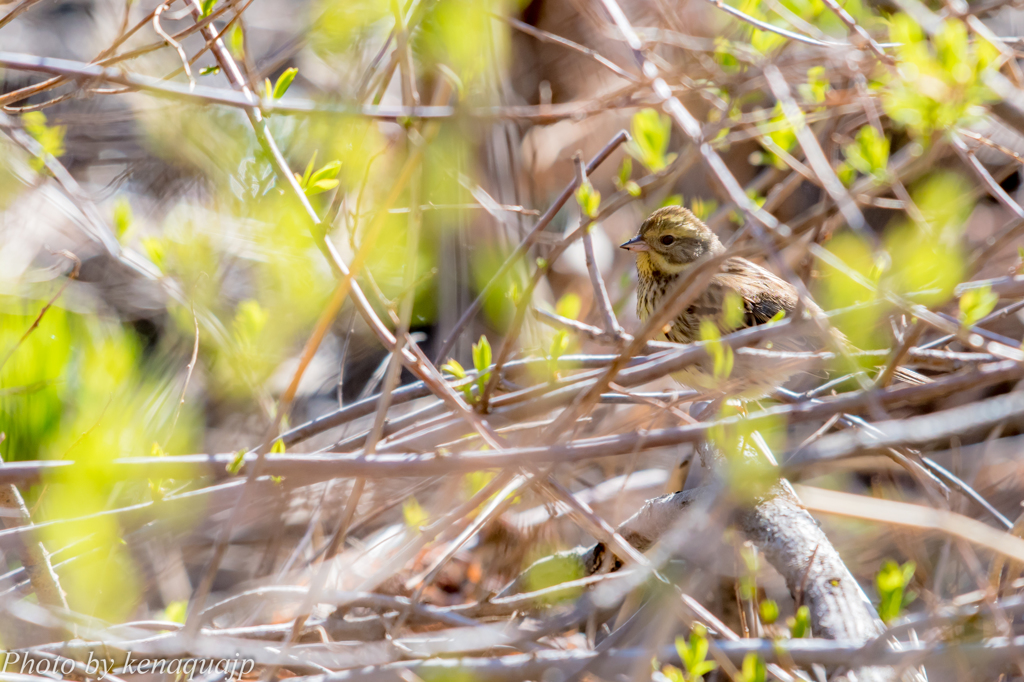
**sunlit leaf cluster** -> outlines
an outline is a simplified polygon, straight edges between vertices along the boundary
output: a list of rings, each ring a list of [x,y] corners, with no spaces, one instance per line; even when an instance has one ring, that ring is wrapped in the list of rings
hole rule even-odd
[[[895,14],[890,21],[889,38],[895,43],[898,61],[895,74],[881,69],[876,77],[884,84],[882,102],[886,112],[893,120],[909,129],[915,135],[926,138],[933,133],[976,118],[982,113],[980,106],[991,100],[992,95],[983,78],[984,71],[994,66],[1000,55],[997,49],[983,38],[970,39],[965,24],[957,19],[945,19],[934,36],[927,36],[921,26],[906,14]]]

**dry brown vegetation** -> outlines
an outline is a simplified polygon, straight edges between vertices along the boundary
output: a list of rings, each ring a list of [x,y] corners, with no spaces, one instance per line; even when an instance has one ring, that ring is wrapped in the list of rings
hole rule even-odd
[[[245,678],[328,680],[853,680],[1011,680],[1024,676],[1022,470],[1024,208],[1019,201],[1024,118],[1018,11],[1004,0],[868,3],[861,0],[536,0],[522,4],[464,0],[166,0],[17,0],[0,3],[0,498],[0,643],[8,653],[4,679],[190,677],[219,682],[232,672],[196,671],[194,660],[248,661]],[[826,312],[812,323],[841,330],[854,346],[803,354],[809,370],[771,398],[745,403],[680,387],[670,375],[708,357],[724,379],[737,363],[771,363],[798,320],[785,319],[686,346],[656,340],[665,324],[693,300],[722,259],[701,259],[677,283],[671,305],[639,324],[632,254],[617,249],[651,210],[669,203],[691,207],[735,254],[763,263]],[[163,673],[132,668],[141,658],[161,662]]]

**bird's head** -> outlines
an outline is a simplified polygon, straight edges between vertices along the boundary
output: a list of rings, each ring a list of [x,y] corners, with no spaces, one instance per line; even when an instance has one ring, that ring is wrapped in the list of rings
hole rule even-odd
[[[638,267],[641,271],[651,269],[666,274],[677,274],[703,255],[721,253],[724,248],[714,233],[688,209],[680,206],[667,206],[654,211],[642,224],[636,236],[623,244],[621,248],[636,252]]]

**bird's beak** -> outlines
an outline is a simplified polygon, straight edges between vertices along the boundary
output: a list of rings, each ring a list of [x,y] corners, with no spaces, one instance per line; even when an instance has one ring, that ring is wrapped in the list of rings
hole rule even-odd
[[[642,252],[651,250],[649,246],[641,237],[638,236],[620,245],[620,248],[635,252]]]

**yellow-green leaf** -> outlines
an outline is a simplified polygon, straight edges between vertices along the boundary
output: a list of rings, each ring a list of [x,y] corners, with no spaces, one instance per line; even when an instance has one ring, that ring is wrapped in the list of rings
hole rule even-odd
[[[985,287],[967,290],[961,297],[959,303],[961,324],[966,327],[972,326],[991,312],[999,300],[999,295],[992,291],[991,287],[986,285]]]
[[[574,320],[578,319],[582,305],[580,297],[574,293],[569,293],[562,296],[556,304],[556,313],[563,317]]]
[[[632,159],[628,156],[624,156],[619,167],[616,180],[617,186],[621,188],[625,187],[626,183],[630,181],[632,174]]]
[[[456,359],[449,359],[441,368],[443,372],[446,372],[457,379],[463,379],[467,376],[465,371],[461,364]]]
[[[577,188],[575,195],[581,210],[582,214],[590,218],[594,218],[598,215],[601,197],[600,192],[596,190],[588,180]]]
[[[666,156],[671,134],[671,120],[654,109],[647,108],[634,115],[631,127],[632,139],[625,149],[653,173],[664,169],[669,162]]]
[[[891,560],[885,560],[876,578],[876,586],[880,595],[879,616],[887,624],[899,616],[903,608],[914,596],[905,594],[906,588],[914,576],[915,568],[915,563],[911,561],[901,565]]]
[[[116,235],[119,239],[123,239],[132,223],[132,216],[131,207],[127,199],[120,196],[114,205],[113,212],[113,221]]]
[[[701,321],[699,330],[701,339],[706,344],[707,350],[713,362],[713,373],[716,379],[727,379],[731,374],[734,363],[734,355],[731,347],[721,343],[718,327],[713,321],[706,319]]]
[[[485,335],[482,335],[478,343],[472,345],[472,355],[475,369],[479,372],[482,372],[490,366],[492,358],[492,353],[490,344]]]
[[[244,34],[240,24],[236,24],[229,34],[228,45],[233,55],[237,58],[242,58],[244,55]]]
[[[787,623],[792,638],[802,638],[807,636],[811,633],[809,607],[803,604],[797,611],[794,617],[787,619]]]
[[[756,654],[752,652],[746,655],[743,661],[739,677],[737,678],[739,682],[765,682],[766,678],[766,667],[764,661]]]
[[[184,623],[186,618],[188,602],[187,600],[182,600],[168,603],[164,611],[163,620],[180,623]]]
[[[297,74],[299,69],[292,67],[285,70],[277,80],[273,88],[272,94],[274,99],[279,99],[284,96]]]
[[[418,502],[415,497],[409,497],[403,504],[403,518],[407,526],[412,529],[418,529],[427,524],[429,520],[429,515]]]
[[[38,142],[42,149],[43,153],[57,158],[65,153],[64,138],[66,130],[64,126],[50,126],[46,124],[47,119],[44,113],[37,111],[33,111],[23,114],[21,119],[26,131]],[[34,159],[33,166],[37,171],[43,167],[42,159]]]
[[[237,475],[244,464],[244,460],[246,452],[246,449],[240,449],[235,455],[232,461],[226,465],[226,471],[233,475]]]
[[[773,600],[763,600],[759,606],[759,614],[763,623],[770,625],[775,623],[779,616],[779,608],[777,603]]]
[[[723,302],[723,322],[726,329],[733,330],[738,329],[743,323],[745,312],[745,307],[742,299],[739,294],[731,290],[727,290]]]
[[[313,196],[333,189],[339,185],[339,181],[336,179],[322,179],[310,183],[305,190],[305,194],[308,196]]]

